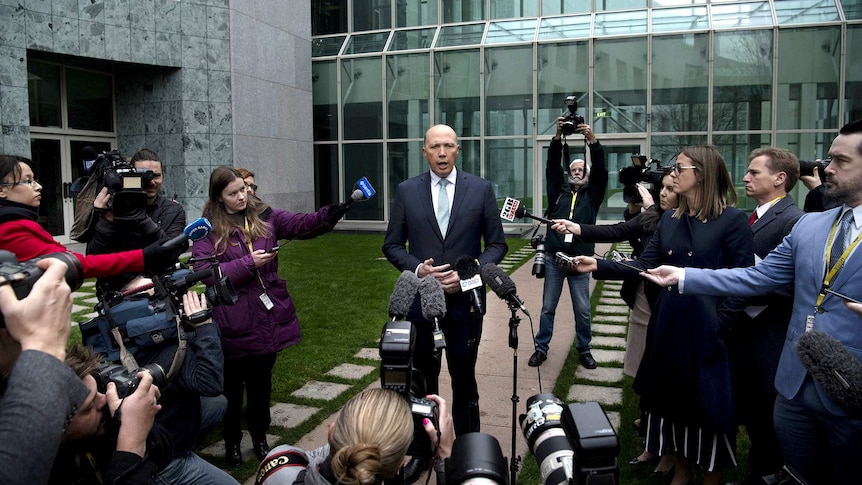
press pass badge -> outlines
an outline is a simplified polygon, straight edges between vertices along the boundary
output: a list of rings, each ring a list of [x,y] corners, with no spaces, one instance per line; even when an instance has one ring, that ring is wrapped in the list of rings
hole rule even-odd
[[[564,237],[564,242],[567,243],[572,243],[574,235],[570,233],[566,233]]]
[[[814,325],[815,316],[813,315],[808,315],[806,318],[805,327],[805,331],[808,332],[812,330]]]
[[[264,305],[267,310],[270,310],[274,308],[274,305],[272,301],[266,292],[263,292],[259,297],[259,298]]]

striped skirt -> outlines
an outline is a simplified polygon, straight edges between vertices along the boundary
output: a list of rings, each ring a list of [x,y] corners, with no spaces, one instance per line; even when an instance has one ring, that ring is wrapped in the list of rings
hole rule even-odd
[[[646,450],[658,457],[672,451],[677,455],[685,457],[691,462],[708,471],[718,471],[738,466],[735,458],[736,442],[736,435],[719,434],[697,427],[679,424],[651,413],[647,413]]]

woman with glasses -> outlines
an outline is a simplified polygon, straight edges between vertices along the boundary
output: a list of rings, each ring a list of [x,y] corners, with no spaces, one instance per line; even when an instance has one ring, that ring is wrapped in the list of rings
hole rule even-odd
[[[640,407],[650,415],[650,422],[659,421],[658,442],[651,440],[647,432],[647,449],[660,454],[671,453],[675,456],[675,470],[671,485],[684,485],[693,481],[695,465],[703,470],[705,485],[721,483],[721,470],[735,466],[736,423],[730,365],[724,336],[746,304],[743,299],[680,294],[677,286],[662,289],[653,307],[647,332],[647,344],[633,386],[641,397]],[[640,258],[623,264],[582,256],[576,257],[572,267],[581,272],[594,272],[597,279],[620,279],[663,264],[688,267],[711,268],[747,267],[754,263],[752,234],[745,214],[732,206],[737,200],[732,180],[721,155],[713,145],[701,145],[684,148],[672,169],[673,189],[678,198],[677,210],[665,212]]]
[[[12,252],[20,262],[55,252],[68,252],[67,248],[55,240],[38,222],[38,212],[41,202],[42,187],[34,176],[30,160],[23,157],[4,155],[0,155],[0,249]],[[157,242],[147,248],[110,254],[88,255],[74,254],[82,264],[84,278],[104,277],[133,272],[140,273],[146,269],[160,270],[169,266],[174,257],[175,249],[171,247],[164,248]]]
[[[251,195],[256,196],[256,192],[258,187],[255,183],[255,173],[250,171],[245,168],[240,167],[236,169],[238,170],[246,185],[247,193]]]

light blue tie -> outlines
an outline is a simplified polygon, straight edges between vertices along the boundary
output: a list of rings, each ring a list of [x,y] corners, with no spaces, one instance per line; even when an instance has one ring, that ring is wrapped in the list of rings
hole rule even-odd
[[[450,215],[450,209],[448,193],[446,188],[449,183],[447,179],[441,179],[439,182],[438,201],[436,214],[439,228],[442,235],[445,238],[448,226]]]

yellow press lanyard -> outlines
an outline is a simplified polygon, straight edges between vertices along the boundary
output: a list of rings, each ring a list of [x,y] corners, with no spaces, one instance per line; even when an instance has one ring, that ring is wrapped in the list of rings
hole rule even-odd
[[[849,256],[862,239],[862,233],[860,233],[844,251],[834,265],[827,271],[815,304],[815,309],[818,313],[822,312],[821,305],[827,295],[826,290],[842,268],[844,263]],[[839,214],[839,218],[834,222],[829,234],[827,241],[825,257],[827,265],[831,258],[832,246],[836,231],[842,214]]]
[[[245,234],[247,236],[246,243],[248,247],[250,254],[253,260],[253,255],[254,251],[252,243],[250,239],[250,235],[248,222],[247,218],[244,218],[244,222]],[[265,292],[266,286],[261,278],[259,270],[257,270],[256,273],[258,279]]]
[[[568,218],[570,220],[572,219],[574,212],[574,208],[575,208],[578,191],[576,190],[574,191],[573,192],[573,197],[571,202],[570,211]]]

